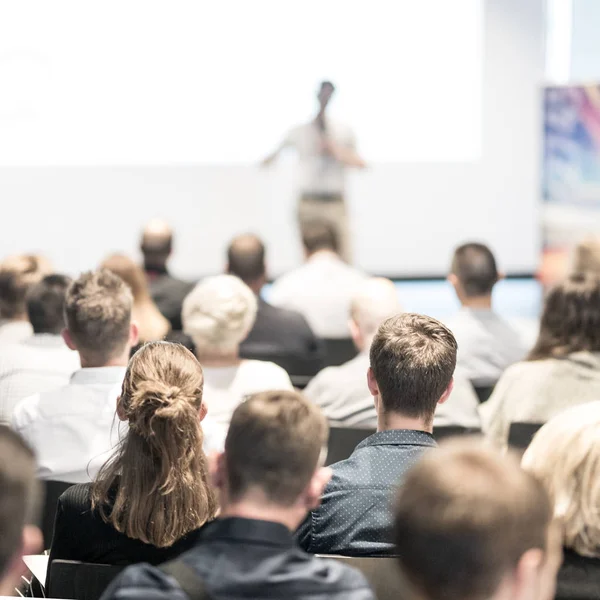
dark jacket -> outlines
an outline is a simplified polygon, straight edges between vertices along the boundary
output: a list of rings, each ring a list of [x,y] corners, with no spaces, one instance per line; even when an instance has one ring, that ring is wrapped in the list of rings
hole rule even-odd
[[[150,292],[153,299],[161,313],[170,321],[173,332],[182,330],[181,310],[184,299],[194,287],[193,283],[186,282],[171,276],[167,271],[147,270],[146,274],[148,278]]]

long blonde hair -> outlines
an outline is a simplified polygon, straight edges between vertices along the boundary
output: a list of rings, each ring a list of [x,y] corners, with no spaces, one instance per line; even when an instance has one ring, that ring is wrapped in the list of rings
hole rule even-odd
[[[168,547],[189,532],[217,516],[217,498],[209,484],[206,457],[202,449],[203,437],[199,415],[202,403],[203,377],[201,366],[191,352],[179,344],[155,342],[144,346],[131,358],[123,381],[120,409],[129,422],[129,431],[114,457],[102,467],[92,487],[92,508],[97,510],[104,521],[129,537],[159,547]]]
[[[561,413],[544,425],[536,435],[524,456],[522,462],[523,468],[537,477],[547,489],[554,504],[554,513],[563,526],[563,545],[584,556],[600,557],[600,402],[591,402],[576,406]]]
[[[131,288],[134,300],[132,315],[133,320],[138,324],[140,340],[143,342],[160,341],[170,331],[170,323],[161,313],[151,297],[146,276],[142,268],[127,256],[120,254],[113,254],[104,261],[101,266],[117,275]]]

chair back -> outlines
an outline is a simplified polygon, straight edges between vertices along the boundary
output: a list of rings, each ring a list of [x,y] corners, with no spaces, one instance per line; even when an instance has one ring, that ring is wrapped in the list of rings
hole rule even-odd
[[[48,597],[79,600],[98,600],[111,582],[126,567],[110,565],[87,563],[56,559],[49,566],[48,582],[46,593]]]
[[[338,561],[354,568],[360,571],[370,585],[375,595],[378,600],[397,600],[403,598],[410,598],[409,588],[407,584],[403,579],[397,561],[396,557],[361,557],[327,556],[326,558]]]
[[[325,356],[325,366],[337,366],[341,365],[355,357],[358,353],[358,352],[351,338],[329,338],[323,340]]]
[[[542,423],[513,422],[510,426],[508,443],[510,447],[524,452],[530,444],[534,436],[543,425]]]
[[[58,500],[63,493],[74,484],[61,481],[43,481],[44,502],[40,527],[42,531],[44,544],[44,549],[49,549],[51,545]]]
[[[481,430],[477,428],[468,428],[460,426],[448,425],[444,426],[434,426],[433,435],[436,441],[439,442],[452,437],[471,435],[481,435]]]
[[[493,391],[495,386],[474,386],[474,389],[480,403],[486,402],[490,397]]]
[[[373,428],[360,428],[338,427],[332,426],[330,429],[328,447],[328,453],[326,463],[327,466],[346,459],[350,456],[358,444],[377,431]]]

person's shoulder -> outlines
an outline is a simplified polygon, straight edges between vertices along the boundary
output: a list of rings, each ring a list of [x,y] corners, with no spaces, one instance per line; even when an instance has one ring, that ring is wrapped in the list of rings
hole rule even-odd
[[[320,570],[331,589],[332,594],[345,592],[344,598],[355,600],[359,600],[376,599],[365,577],[359,570],[340,561],[330,558],[324,558],[313,556],[312,560],[319,563]]]
[[[102,600],[151,600],[156,599],[189,600],[187,596],[171,577],[159,569],[146,563],[129,566],[114,580],[102,596]]]
[[[70,486],[60,497],[59,501],[63,508],[68,510],[73,509],[79,511],[89,510],[91,507],[91,499],[92,483],[87,482]]]
[[[253,379],[257,379],[262,383],[267,384],[271,381],[273,385],[281,385],[289,383],[289,376],[285,369],[274,363],[269,361],[255,360],[251,359],[245,361],[242,363],[245,375],[249,376],[251,375]]]
[[[15,407],[11,419],[11,424],[17,431],[25,427],[40,418],[40,406],[42,402],[44,394],[38,393],[20,400]]]

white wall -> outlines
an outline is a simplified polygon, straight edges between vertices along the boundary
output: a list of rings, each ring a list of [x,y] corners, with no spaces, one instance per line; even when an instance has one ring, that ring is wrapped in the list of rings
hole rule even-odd
[[[600,3],[596,0],[571,0],[572,4],[570,67],[569,81],[577,83],[591,83],[600,81],[600,37],[599,33],[600,23]]]
[[[533,270],[538,263],[539,243],[537,202],[539,194],[540,85],[543,73],[544,0],[487,0],[485,8],[482,159],[476,162],[447,164],[406,163],[373,165],[365,172],[351,175],[349,198],[353,217],[357,264],[370,271],[395,275],[433,275],[444,273],[452,246],[471,237],[487,241],[497,250],[501,266],[508,272]],[[183,275],[194,277],[222,268],[222,253],[228,238],[241,231],[254,230],[264,236],[270,247],[269,261],[274,275],[301,260],[294,220],[293,172],[288,164],[271,171],[263,171],[253,166],[229,166],[9,168],[0,169],[0,255],[23,250],[44,249],[60,269],[73,272],[95,265],[108,250],[135,250],[139,230],[145,219],[158,214],[169,218],[178,231],[175,269]],[[439,107],[443,110],[445,96],[454,92],[447,87],[439,90]],[[436,134],[423,121],[422,132],[435,144]]]

